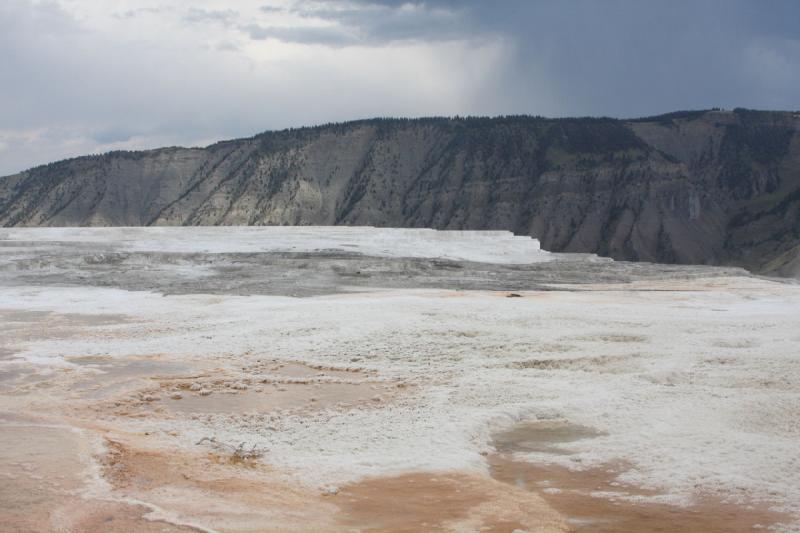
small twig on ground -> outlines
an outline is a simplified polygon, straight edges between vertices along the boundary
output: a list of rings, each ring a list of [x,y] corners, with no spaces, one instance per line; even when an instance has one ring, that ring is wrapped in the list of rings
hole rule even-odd
[[[259,459],[265,454],[266,450],[258,447],[254,443],[249,449],[245,447],[245,442],[242,442],[237,446],[217,441],[215,437],[204,437],[195,444],[198,445],[208,442],[215,449],[219,451],[223,451],[230,454],[231,462],[238,463],[253,461]]]

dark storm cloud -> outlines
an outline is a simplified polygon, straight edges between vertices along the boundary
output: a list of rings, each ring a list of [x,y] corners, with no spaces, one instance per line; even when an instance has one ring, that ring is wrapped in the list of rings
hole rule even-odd
[[[796,107],[798,103],[794,87],[799,80],[798,25],[787,24],[787,20],[800,21],[800,2],[691,1],[649,2],[622,0],[608,0],[603,2],[577,1],[566,3],[544,2],[516,3],[505,12],[476,6],[474,14],[486,27],[505,28],[519,43],[517,59],[519,87],[532,87],[542,75],[554,83],[561,97],[557,107],[559,114],[602,114],[616,116],[632,116],[688,108],[747,106],[752,107]],[[532,80],[527,65],[539,65]]]
[[[738,106],[797,109],[800,105],[800,2],[785,0],[763,2],[740,0],[675,0],[668,2],[633,0],[573,0],[567,3],[550,0],[508,0],[501,2],[438,0],[411,2],[392,0],[364,0],[334,4],[301,0],[294,8],[305,16],[323,19],[354,29],[371,41],[466,39],[502,35],[515,44],[514,68],[509,73],[497,107],[505,112],[539,112],[564,115],[587,114],[631,117],[677,109]]]
[[[332,22],[344,29],[337,38],[327,33],[294,35],[296,39],[343,45],[362,42],[381,43],[409,40],[431,41],[503,36],[515,44],[514,69],[509,70],[504,89],[497,94],[497,112],[524,112],[565,115],[604,115],[628,117],[688,108],[729,107],[800,108],[800,2],[785,0],[766,2],[738,0],[676,0],[668,2],[633,0],[573,0],[567,3],[550,0],[507,0],[503,2],[436,0],[413,2],[398,0],[363,0],[347,2],[317,2],[297,1],[292,10],[304,16]]]

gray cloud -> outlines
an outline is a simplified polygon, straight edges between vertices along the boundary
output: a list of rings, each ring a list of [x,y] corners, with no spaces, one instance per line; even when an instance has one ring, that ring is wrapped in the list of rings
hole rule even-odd
[[[345,29],[338,27],[308,27],[264,26],[256,24],[249,24],[241,27],[251,39],[259,40],[274,39],[284,42],[335,46],[337,47],[358,44],[359,40]]]
[[[250,38],[259,40],[274,39],[286,42],[334,46],[357,46],[372,45],[376,46],[409,41],[436,42],[479,38],[482,33],[467,16],[470,10],[419,2],[360,2],[331,0],[324,2],[309,0],[300,0],[288,8],[272,6],[261,6],[260,10],[268,14],[289,13],[323,25],[284,26],[249,24],[241,26]]]
[[[137,8],[135,9],[131,9],[113,14],[112,16],[115,18],[124,20],[125,19],[132,19],[144,15],[158,15],[165,12],[167,10],[163,8]]]
[[[223,10],[207,10],[194,7],[190,7],[183,17],[184,21],[192,23],[203,22],[217,22],[225,24],[228,24],[235,20],[239,15],[237,11],[229,9]]]
[[[454,40],[476,37],[482,29],[476,26],[468,15],[472,11],[468,8],[457,9],[449,5],[419,2],[316,2],[307,0],[296,3],[291,11],[307,18],[324,20],[349,29],[363,42],[382,43],[412,40],[434,41],[439,40]]]

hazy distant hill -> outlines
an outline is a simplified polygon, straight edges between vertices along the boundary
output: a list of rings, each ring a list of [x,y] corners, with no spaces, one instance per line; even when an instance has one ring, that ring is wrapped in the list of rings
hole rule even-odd
[[[126,225],[342,224],[463,229],[506,229],[538,237],[547,250],[593,252],[621,259],[667,262],[741,265],[763,272],[796,274],[800,269],[800,113],[719,110],[677,113],[629,121],[590,118],[546,119],[537,117],[377,119],[266,133],[247,139],[222,142],[203,149],[168,148],[141,152],[117,152],[62,161],[0,179],[0,224],[7,226]]]

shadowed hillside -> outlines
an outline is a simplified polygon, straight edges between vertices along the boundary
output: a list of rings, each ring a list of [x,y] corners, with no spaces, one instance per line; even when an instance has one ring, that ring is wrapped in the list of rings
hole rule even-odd
[[[0,179],[0,224],[5,226],[212,225],[364,225],[461,229],[503,229],[540,238],[544,249],[569,252],[591,252],[625,260],[736,265],[763,272],[795,276],[800,270],[800,113],[739,110],[682,112],[628,121],[601,118],[547,119],[537,117],[378,119],[266,133],[247,139],[222,142],[203,149],[168,148],[141,152],[117,152],[62,161]]]

